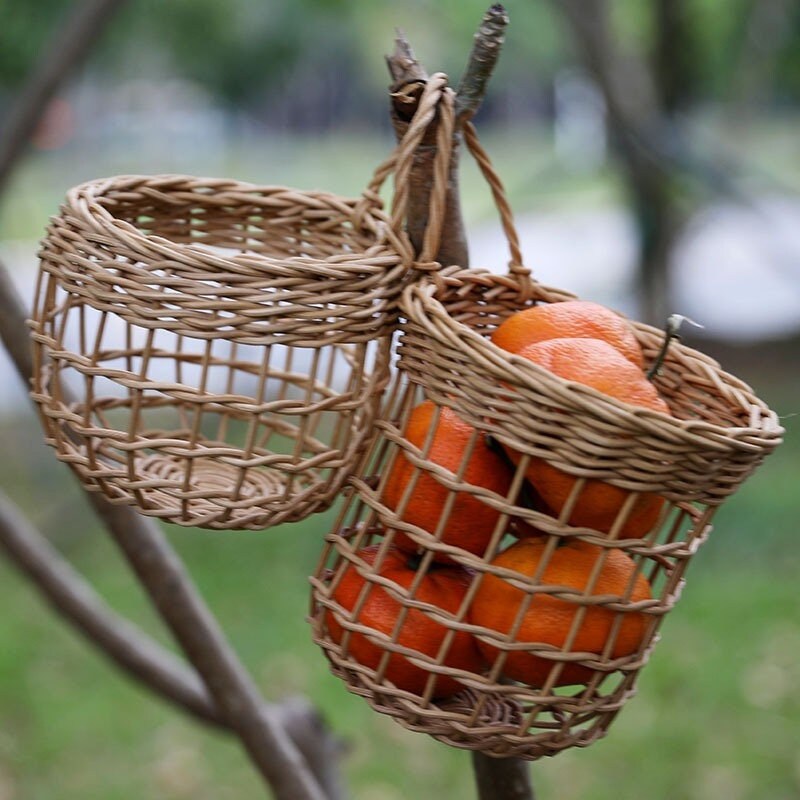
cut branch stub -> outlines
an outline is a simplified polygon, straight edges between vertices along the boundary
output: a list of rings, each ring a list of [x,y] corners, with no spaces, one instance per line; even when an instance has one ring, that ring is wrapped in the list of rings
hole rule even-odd
[[[418,61],[402,31],[397,29],[395,41],[395,50],[391,56],[386,56],[387,65],[394,85],[399,86],[409,83],[418,82],[424,83],[428,77],[427,73]]]
[[[420,95],[428,75],[416,59],[402,32],[397,32],[394,54],[387,57],[387,63],[393,82],[390,88],[391,118],[397,140],[401,141],[416,110]],[[407,213],[407,232],[417,254],[421,253],[429,216],[429,203],[433,187],[437,121],[429,126],[416,151],[409,177],[409,197]],[[443,266],[453,265],[468,266],[468,248],[461,210],[458,180],[458,145],[461,137],[455,132],[448,176],[445,208],[440,247],[434,259]]]

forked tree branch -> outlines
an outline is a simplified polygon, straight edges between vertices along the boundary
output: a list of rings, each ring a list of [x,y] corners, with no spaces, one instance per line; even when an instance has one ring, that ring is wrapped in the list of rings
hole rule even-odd
[[[0,550],[4,551],[10,562],[29,578],[31,585],[50,605],[54,613],[66,620],[105,656],[134,680],[202,722],[229,731],[228,723],[221,718],[198,676],[181,661],[129,621],[112,610],[87,582],[32,524],[9,498],[0,490]],[[276,704],[269,704],[265,708],[285,730],[302,754],[330,800],[341,800],[344,796],[338,773],[338,766],[344,747],[343,743],[330,733],[319,712],[304,697],[291,697]]]
[[[195,664],[214,702],[214,708],[206,705],[191,683],[178,683],[187,675],[163,665],[153,673],[154,642],[148,647],[142,639],[125,643],[119,638],[114,645],[127,653],[127,668],[155,690],[172,699],[184,698],[195,713],[207,714],[209,721],[223,723],[238,736],[258,769],[279,799],[323,800],[326,796],[284,729],[281,718],[263,702],[253,682],[236,657],[177,556],[155,524],[138,516],[131,508],[110,505],[102,496],[91,495],[92,504],[106,524],[181,647]],[[125,0],[85,0],[58,30],[27,83],[0,136],[0,193],[50,99],[88,52],[109,19]],[[0,264],[0,335],[25,383],[31,374],[31,359],[24,306],[17,297],[5,268]],[[101,632],[109,619],[97,615],[98,606],[84,603],[72,609],[91,617],[91,625],[83,629]],[[137,662],[131,650],[143,645],[150,658]],[[307,750],[313,756],[318,747]],[[100,647],[104,640],[94,639]],[[332,789],[327,796],[337,796]],[[39,556],[49,555],[40,549]]]
[[[180,560],[157,525],[127,506],[113,505],[98,493],[87,493],[90,502],[137,575],[154,605],[205,684],[213,700],[220,720],[239,737],[254,763],[278,798],[288,800],[325,800],[325,795],[309,770],[307,764],[264,702],[251,678],[239,661]],[[32,367],[24,306],[15,291],[4,265],[0,264],[0,335],[23,381],[28,382]],[[150,674],[139,673],[140,680],[150,680]]]
[[[67,75],[71,75],[84,58],[116,11],[125,4],[126,0],[86,0],[74,9],[63,23],[57,26],[51,41],[43,48],[44,55],[31,73],[0,132],[0,194],[5,187],[13,167],[24,150],[48,103],[56,93]]]
[[[114,612],[82,577],[26,518],[10,499],[0,492],[0,547],[9,559],[30,581],[35,590],[47,600],[55,613],[67,621],[105,656],[137,682],[204,723],[226,730],[230,727],[220,716],[199,678],[171,653],[153,640],[128,620]],[[279,703],[266,706],[265,711],[284,729],[300,751],[330,800],[340,800],[344,797],[338,771],[343,745],[329,731],[318,713],[305,698],[293,697]]]
[[[501,4],[494,4],[486,12],[476,33],[464,73],[459,83],[455,101],[456,119],[439,250],[434,259],[444,266],[452,265],[469,266],[469,251],[460,203],[458,168],[460,133],[459,126],[476,113],[484,97],[488,83],[499,56],[508,22],[506,11]],[[394,52],[385,58],[393,82],[390,87],[392,123],[398,140],[402,138],[415,111],[428,74],[416,57],[403,32],[397,31]],[[417,253],[421,253],[429,220],[429,201],[433,187],[433,176],[437,130],[433,120],[416,151],[409,179],[407,231]]]
[[[12,563],[29,578],[32,585],[48,602],[55,613],[66,620],[118,667],[136,681],[204,723],[226,730],[230,727],[220,716],[199,678],[171,653],[163,648],[128,620],[114,612],[82,577],[29,521],[9,498],[0,491],[0,547]],[[343,746],[329,731],[318,713],[305,698],[293,697],[279,703],[265,706],[265,711],[284,729],[300,751],[330,800],[341,800],[344,796],[337,769]]]
[[[255,684],[228,643],[222,630],[186,571],[185,567],[160,530],[151,520],[136,513],[130,507],[110,504],[101,494],[89,493],[89,500],[149,595],[151,601],[194,667],[202,677],[223,719],[238,736],[254,763],[280,800],[325,800],[325,796],[302,757],[285,732],[267,710]]]
[[[82,577],[26,518],[10,499],[0,492],[0,547],[12,563],[27,577],[38,592],[48,601],[55,613],[64,618],[107,657],[132,678],[205,723],[221,727],[226,727],[196,674],[188,670],[183,663],[145,634],[131,622],[115,613]]]
[[[385,59],[393,82],[390,87],[391,107],[391,118],[397,140],[402,139],[417,108],[424,84],[429,75],[417,60],[404,34],[399,30],[396,35],[394,53]],[[429,126],[415,152],[408,180],[409,190],[406,226],[409,237],[417,254],[421,254],[429,219],[429,205],[434,183],[434,163],[436,154],[437,120],[434,120]],[[447,178],[446,197],[438,251],[434,255],[434,260],[444,265],[457,264],[468,267],[468,249],[461,211],[458,178],[458,155],[460,136],[455,132]]]

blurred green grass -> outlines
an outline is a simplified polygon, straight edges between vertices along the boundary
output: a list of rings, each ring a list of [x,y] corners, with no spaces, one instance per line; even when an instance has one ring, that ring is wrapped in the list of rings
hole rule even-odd
[[[742,364],[743,374],[786,419],[788,440],[717,516],[714,532],[691,566],[683,598],[662,626],[662,640],[641,677],[638,694],[619,715],[606,739],[585,750],[573,750],[532,765],[533,780],[542,799],[616,800],[620,798],[754,800],[798,797],[800,776],[793,736],[800,727],[800,597],[796,589],[800,554],[796,544],[798,443],[797,401],[800,378],[790,371],[759,371],[757,357]],[[203,729],[132,684],[61,623],[5,561],[0,563],[0,795],[35,800],[129,800],[133,798],[237,798],[262,796],[259,783],[239,749],[223,735]],[[330,675],[304,621],[308,605],[307,575],[314,569],[331,512],[265,533],[214,533],[168,526],[167,532],[248,667],[270,700],[301,691],[318,704],[333,727],[352,745],[343,767],[354,796],[382,800],[415,796],[474,797],[468,755],[407,731],[371,710]],[[0,484],[112,605],[169,644],[145,599],[89,511],[78,486],[45,446],[33,414],[3,421],[0,432],[7,456],[0,465]]]

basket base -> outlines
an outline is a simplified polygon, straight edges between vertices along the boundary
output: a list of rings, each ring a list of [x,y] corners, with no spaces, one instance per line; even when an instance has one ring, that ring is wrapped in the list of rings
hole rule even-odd
[[[193,458],[188,470],[186,460],[162,454],[151,454],[137,461],[136,468],[139,479],[131,490],[133,501],[144,514],[182,525],[218,529],[259,529],[303,517],[324,507],[322,500],[314,501],[320,487],[314,475],[303,474],[291,475],[280,469],[261,467],[242,469],[210,457]]]

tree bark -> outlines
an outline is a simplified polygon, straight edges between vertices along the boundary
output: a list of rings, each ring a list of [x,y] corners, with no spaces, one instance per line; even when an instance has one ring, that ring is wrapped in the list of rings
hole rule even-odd
[[[387,64],[392,75],[390,117],[398,142],[405,136],[411,119],[415,113],[420,94],[428,76],[414,56],[410,46],[402,33],[398,32],[393,55],[387,57]],[[408,181],[409,187],[406,229],[416,253],[421,254],[429,221],[429,206],[434,183],[434,162],[437,151],[436,143],[437,131],[435,122],[428,127],[415,153]],[[468,248],[461,210],[458,177],[458,158],[460,135],[455,134],[448,172],[444,215],[439,246],[432,259],[443,265],[456,264],[468,268]]]
[[[9,499],[0,491],[0,544],[6,555],[49,603],[53,611],[71,624],[117,666],[142,685],[186,711],[202,722],[224,728],[225,724],[196,674],[190,671],[174,656],[151,639],[133,624],[110,609],[87,582],[60,555],[44,536],[36,530]]]
[[[83,60],[117,10],[125,4],[126,0],[86,0],[74,9],[63,23],[56,26],[56,31],[51,40],[43,50],[45,54],[31,73],[10,113],[0,134],[0,195],[4,189],[12,171],[49,102],[63,83],[65,76],[70,75]]]
[[[535,800],[535,795],[531,785],[528,762],[516,758],[500,759],[494,759],[476,751],[472,755],[472,762],[478,795],[478,800]]]

